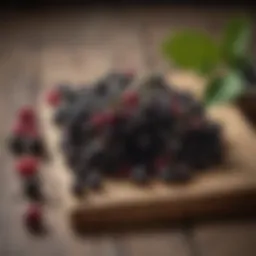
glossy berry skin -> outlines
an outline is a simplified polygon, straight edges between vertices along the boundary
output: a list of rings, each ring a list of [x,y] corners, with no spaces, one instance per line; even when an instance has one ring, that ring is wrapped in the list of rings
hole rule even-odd
[[[24,216],[24,222],[26,226],[26,227],[31,233],[36,234],[42,233],[43,229],[43,216],[41,207],[37,204],[33,204],[28,207]]]
[[[16,169],[20,175],[20,176],[25,177],[30,177],[34,175],[37,172],[38,168],[38,161],[35,157],[27,156],[22,157],[24,158],[19,159],[16,165]]]

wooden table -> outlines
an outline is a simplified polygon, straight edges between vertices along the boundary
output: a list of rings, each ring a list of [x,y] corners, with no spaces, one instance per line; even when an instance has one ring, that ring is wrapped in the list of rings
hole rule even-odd
[[[169,7],[131,8],[124,7],[117,9],[108,9],[102,8],[65,10],[61,11],[21,13],[10,12],[2,14],[0,20],[1,37],[0,48],[0,77],[1,81],[0,90],[1,139],[4,144],[15,111],[22,104],[29,102],[36,103],[41,87],[52,86],[49,81],[56,80],[64,80],[73,78],[72,82],[79,84],[89,81],[113,68],[132,68],[141,73],[153,70],[160,70],[167,68],[158,51],[162,38],[174,29],[185,26],[197,27],[217,35],[223,24],[235,11],[207,9],[180,9]],[[20,184],[18,178],[13,170],[13,160],[3,148],[0,156],[2,165],[0,177],[0,255],[22,255],[26,256],[43,255],[116,255],[161,256],[168,255],[187,256],[191,255],[234,256],[254,256],[256,252],[256,222],[252,220],[240,221],[236,220],[203,222],[197,223],[191,222],[152,231],[132,231],[125,233],[106,234],[95,237],[76,238],[66,226],[59,223],[58,217],[61,200],[58,189],[58,180],[54,180],[48,185],[51,191],[47,208],[50,231],[46,238],[34,238],[27,234],[22,226],[21,217],[26,205],[26,200],[22,197]]]

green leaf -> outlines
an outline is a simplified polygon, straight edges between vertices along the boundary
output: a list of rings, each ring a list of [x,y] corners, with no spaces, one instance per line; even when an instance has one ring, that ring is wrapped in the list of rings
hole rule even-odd
[[[215,104],[219,104],[224,103],[235,100],[242,93],[244,89],[244,82],[242,78],[239,73],[233,71],[223,77],[217,77],[210,81],[206,88],[204,95],[204,100],[205,104],[209,106]]]
[[[237,18],[235,19],[234,19],[228,23],[226,28],[224,31],[223,39],[221,46],[222,54],[223,56],[225,61],[231,65],[236,65],[236,62],[245,57],[247,53],[252,37],[252,25],[249,19],[245,18]]]
[[[176,33],[174,35],[167,37],[162,46],[162,50],[163,54],[167,60],[173,63],[180,68],[186,69],[190,69],[194,71],[206,74],[212,71],[216,67],[219,62],[220,58],[219,49],[217,45],[213,39],[205,33],[197,31],[188,30],[184,30]]]

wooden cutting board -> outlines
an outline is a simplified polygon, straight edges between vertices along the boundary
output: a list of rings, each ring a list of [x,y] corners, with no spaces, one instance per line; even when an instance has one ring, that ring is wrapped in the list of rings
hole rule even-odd
[[[226,163],[217,169],[206,171],[202,173],[198,173],[190,183],[183,185],[166,185],[157,181],[151,181],[147,187],[139,187],[127,181],[119,181],[105,180],[102,191],[96,192],[90,192],[81,200],[77,200],[70,191],[73,177],[64,162],[59,147],[59,133],[57,128],[51,124],[52,111],[45,103],[42,96],[39,106],[39,110],[44,136],[49,150],[50,158],[43,166],[42,177],[46,192],[50,196],[54,191],[47,190],[47,184],[51,182],[55,184],[56,189],[61,190],[60,207],[63,216],[71,220],[71,224],[79,231],[94,231],[117,227],[123,227],[131,225],[150,224],[162,221],[177,220],[223,214],[229,214],[244,211],[256,210],[256,138],[254,133],[238,110],[231,106],[215,107],[209,110],[209,116],[223,125],[224,136],[227,143]],[[176,73],[167,75],[167,79],[179,89],[192,91],[196,97],[200,98],[204,82],[190,74]]]

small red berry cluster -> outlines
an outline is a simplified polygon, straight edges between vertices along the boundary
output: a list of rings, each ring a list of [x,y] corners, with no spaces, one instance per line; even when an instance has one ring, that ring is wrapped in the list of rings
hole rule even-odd
[[[19,109],[11,134],[10,141],[10,149],[12,153],[16,156],[15,162],[15,168],[18,174],[21,178],[25,193],[28,198],[30,202],[28,206],[24,215],[24,220],[27,228],[32,231],[42,231],[42,225],[41,188],[40,188],[38,172],[39,170],[40,160],[42,160],[43,152],[43,148],[41,135],[39,131],[38,125],[38,121],[33,107],[29,106],[26,106]]]

